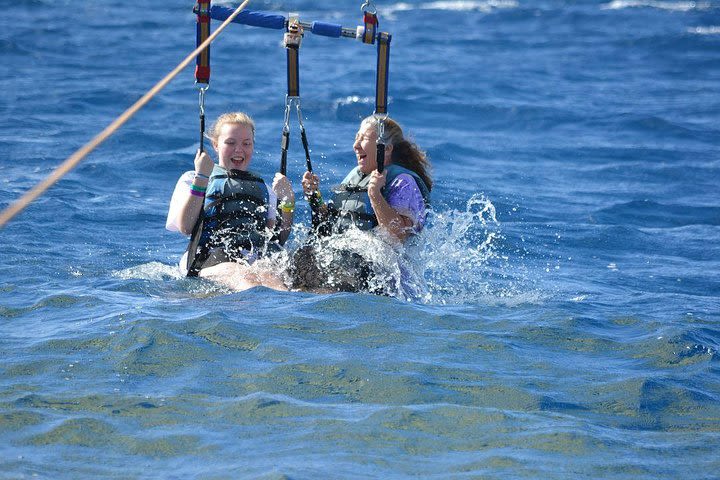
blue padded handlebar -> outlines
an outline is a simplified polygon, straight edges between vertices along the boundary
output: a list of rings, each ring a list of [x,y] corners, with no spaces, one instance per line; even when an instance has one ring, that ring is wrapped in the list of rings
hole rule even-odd
[[[316,21],[312,23],[312,27],[311,29],[312,33],[319,35],[339,38],[342,34],[342,26],[340,25]]]
[[[232,21],[235,23],[259,27],[275,29],[284,29],[286,20],[284,16],[265,12],[253,11],[244,10]],[[212,19],[224,21],[234,12],[235,9],[214,5],[210,9],[210,16]]]
[[[274,29],[285,29],[287,19],[282,15],[266,12],[243,10],[232,22],[252,26]],[[312,23],[311,32],[317,35],[339,38],[343,33],[343,26],[336,24],[316,21]],[[210,17],[215,20],[223,21],[230,17],[235,9],[221,6],[213,5],[210,10]]]

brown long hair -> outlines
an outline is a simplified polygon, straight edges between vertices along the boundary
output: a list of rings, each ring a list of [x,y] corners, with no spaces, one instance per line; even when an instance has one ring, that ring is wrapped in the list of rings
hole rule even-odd
[[[413,142],[405,138],[402,129],[398,123],[389,117],[384,120],[384,133],[382,141],[393,146],[391,157],[392,162],[416,173],[424,182],[430,191],[432,189],[433,183],[430,172],[431,170],[431,165],[426,153],[422,150]],[[367,116],[361,123],[366,124],[377,125],[378,119],[373,116]]]

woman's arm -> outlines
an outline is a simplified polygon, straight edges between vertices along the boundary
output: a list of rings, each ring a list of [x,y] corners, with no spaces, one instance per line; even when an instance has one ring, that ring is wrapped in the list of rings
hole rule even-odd
[[[210,178],[204,178],[210,176],[214,163],[207,153],[198,151],[194,161],[195,165],[195,172],[203,176],[194,176],[193,185],[198,189],[188,188],[185,198],[181,202],[179,212],[177,216],[176,224],[180,232],[186,235],[190,235],[198,218],[204,202],[204,194],[200,191],[206,189]]]
[[[281,245],[284,245],[290,235],[294,219],[295,199],[294,191],[290,182],[286,176],[276,172],[273,183],[272,189],[276,194],[279,201],[279,207],[278,212],[282,219],[281,226],[279,233],[279,241]],[[273,219],[271,229],[276,225]]]
[[[381,227],[399,241],[404,243],[412,233],[414,224],[412,219],[399,213],[396,209],[391,206],[382,194],[382,189],[385,185],[386,181],[386,171],[381,174],[376,171],[371,172],[371,177],[368,186],[368,194],[379,225]]]

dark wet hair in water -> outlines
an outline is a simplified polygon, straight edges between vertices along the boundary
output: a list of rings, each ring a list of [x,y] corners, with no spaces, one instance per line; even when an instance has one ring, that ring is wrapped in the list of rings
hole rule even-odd
[[[290,280],[290,288],[300,290],[308,290],[321,289],[346,292],[360,292],[368,290],[368,281],[372,272],[371,267],[367,261],[357,253],[346,250],[341,250],[314,243],[299,248],[293,253],[288,271]],[[322,266],[318,258],[321,254],[326,261],[327,265]]]
[[[324,288],[324,276],[318,266],[315,254],[315,248],[311,245],[307,245],[297,249],[292,255],[288,272],[290,279],[290,285],[291,289],[308,290]]]
[[[430,172],[431,165],[425,152],[420,149],[415,143],[405,138],[402,129],[398,123],[391,118],[387,118],[384,123],[384,135],[383,140],[388,144],[393,145],[393,149],[391,155],[392,163],[403,167],[416,173],[424,181],[428,188],[428,191],[432,189],[433,183]],[[377,125],[377,119],[372,116],[368,116],[361,122],[365,124]]]

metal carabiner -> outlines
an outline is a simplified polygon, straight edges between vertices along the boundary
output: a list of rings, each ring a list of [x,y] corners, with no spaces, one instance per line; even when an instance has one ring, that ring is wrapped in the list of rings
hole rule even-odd
[[[304,130],[304,125],[303,123],[301,109],[299,97],[296,101],[296,108],[298,119],[299,124],[302,130],[303,128]]]
[[[205,93],[209,88],[209,84],[204,85],[206,86],[198,86],[199,94],[199,103],[200,115],[204,117],[205,111],[204,107],[205,101]],[[197,81],[196,84],[197,86]]]
[[[361,5],[360,9],[362,12],[366,11],[366,8],[370,8],[373,10],[368,10],[368,12],[374,15],[378,12],[372,0],[367,0]]]
[[[387,114],[373,114],[373,118],[376,120],[377,126],[377,142],[381,144],[384,140],[384,131],[385,127],[384,123],[388,116]]]
[[[290,97],[286,95],[283,130],[284,133],[289,132],[290,128],[289,126],[289,122],[290,112],[294,97]]]

